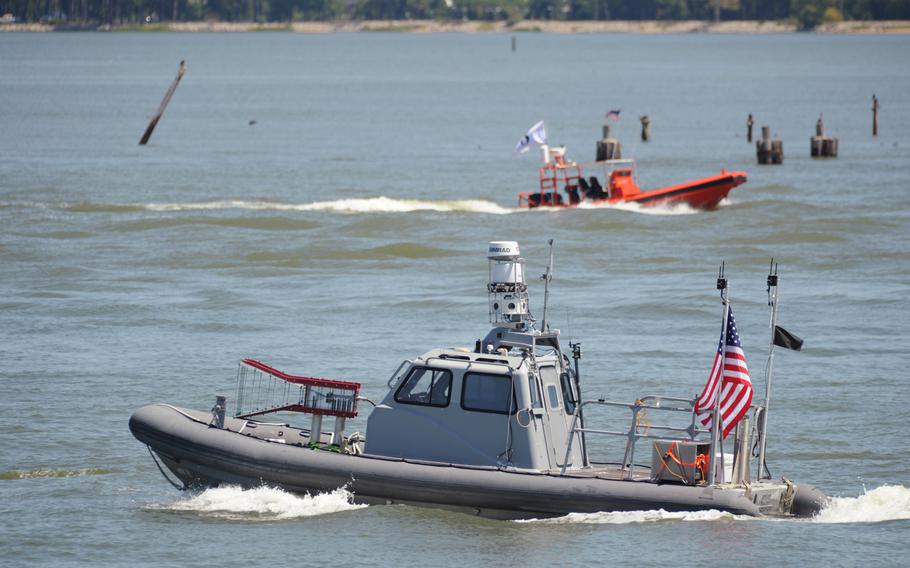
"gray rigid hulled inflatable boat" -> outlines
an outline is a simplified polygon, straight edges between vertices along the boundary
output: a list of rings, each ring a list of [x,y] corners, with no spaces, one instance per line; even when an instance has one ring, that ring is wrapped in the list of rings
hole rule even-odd
[[[345,420],[357,415],[360,384],[290,375],[248,358],[240,364],[235,418],[225,417],[225,400],[221,396],[210,413],[161,404],[141,407],[130,418],[130,429],[187,488],[232,483],[247,487],[265,484],[300,493],[329,491],[345,485],[360,503],[403,503],[456,510],[487,517],[505,519],[559,516],[574,512],[649,510],[685,511],[714,509],[750,516],[814,516],[827,500],[816,488],[787,480],[749,479],[749,439],[755,433],[762,448],[762,429],[747,426],[760,424],[764,408],[755,405],[735,430],[732,455],[722,453],[720,436],[696,419],[696,400],[647,395],[631,404],[581,398],[578,365],[581,348],[573,344],[574,367],[562,350],[558,330],[550,330],[544,319],[538,330],[529,312],[524,267],[516,242],[490,243],[490,308],[496,327],[473,349],[436,349],[402,363],[389,380],[389,392],[369,415],[366,434],[344,435]],[[633,419],[628,429],[613,431],[586,427],[584,413],[599,408],[631,409]],[[594,436],[616,436],[624,446],[622,460],[612,465],[591,461],[588,446]],[[256,417],[277,412],[302,412],[313,417],[309,430],[283,422],[264,422]],[[635,464],[635,449],[646,442],[651,465]],[[331,433],[322,429],[323,417],[335,417]],[[658,413],[675,417],[666,425],[656,424]]]

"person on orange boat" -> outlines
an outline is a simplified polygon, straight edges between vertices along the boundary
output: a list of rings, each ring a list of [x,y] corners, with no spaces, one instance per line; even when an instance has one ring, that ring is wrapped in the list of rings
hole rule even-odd
[[[608,194],[604,191],[598,179],[594,176],[590,176],[589,180],[590,184],[590,198],[596,200],[604,200],[608,198]]]
[[[569,185],[567,184],[565,189],[568,195],[569,199],[569,203],[572,205],[576,205],[581,202],[581,197],[579,194],[579,188],[581,184],[577,185]],[[580,182],[585,180],[579,179]]]

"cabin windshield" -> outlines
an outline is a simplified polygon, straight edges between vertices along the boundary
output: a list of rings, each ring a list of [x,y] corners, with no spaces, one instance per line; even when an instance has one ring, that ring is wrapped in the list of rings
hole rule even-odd
[[[410,372],[397,391],[394,399],[399,403],[443,407],[448,406],[450,401],[452,380],[452,372],[445,369],[437,369],[426,367],[414,367]]]

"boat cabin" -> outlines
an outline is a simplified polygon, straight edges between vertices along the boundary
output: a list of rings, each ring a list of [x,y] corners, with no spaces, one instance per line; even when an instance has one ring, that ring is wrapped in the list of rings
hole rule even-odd
[[[558,330],[548,330],[546,319],[538,325],[530,313],[524,264],[515,241],[497,241],[489,244],[490,276],[488,287],[491,320],[495,325],[483,340],[478,340],[473,351],[466,349],[436,349],[403,364],[389,381],[390,391],[368,418],[365,453],[376,455],[476,466],[500,466],[543,471],[582,467],[586,453],[578,432],[569,437],[576,405],[580,398],[577,377],[561,349]]]
[[[610,174],[609,183],[609,197],[611,201],[621,201],[640,193],[640,190],[634,179],[633,170],[631,167],[619,167],[614,169]]]
[[[369,416],[364,453],[448,463],[483,466],[506,466],[524,469],[541,470],[561,469],[565,461],[568,437],[578,395],[569,370],[557,353],[534,357],[529,351],[513,354],[494,355],[453,349],[435,349],[410,362],[390,380],[390,391]],[[569,457],[568,467],[582,467],[583,447],[575,433],[576,439]],[[506,351],[501,343],[497,350]]]

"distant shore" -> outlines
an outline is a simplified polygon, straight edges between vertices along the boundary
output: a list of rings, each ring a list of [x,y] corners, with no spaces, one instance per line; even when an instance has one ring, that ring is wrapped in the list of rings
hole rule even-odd
[[[795,23],[774,21],[727,21],[718,23],[701,21],[577,21],[525,20],[514,23],[478,21],[397,20],[272,23],[234,22],[163,22],[107,26],[86,26],[31,23],[0,24],[0,32],[102,31],[193,32],[246,32],[287,31],[300,33],[396,32],[429,33],[461,32],[466,33],[501,33],[534,32],[557,33],[626,33],[649,34],[694,33],[726,33],[749,34],[790,33],[799,31]],[[910,21],[847,21],[820,25],[814,29],[814,33],[843,34],[910,34]]]

